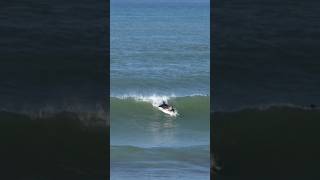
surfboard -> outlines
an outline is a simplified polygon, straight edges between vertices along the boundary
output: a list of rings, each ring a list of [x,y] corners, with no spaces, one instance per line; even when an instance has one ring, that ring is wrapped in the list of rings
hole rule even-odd
[[[158,107],[159,110],[171,116],[177,116],[178,115],[177,111],[173,111],[175,112],[171,111],[170,111],[166,109],[164,109],[160,107]]]

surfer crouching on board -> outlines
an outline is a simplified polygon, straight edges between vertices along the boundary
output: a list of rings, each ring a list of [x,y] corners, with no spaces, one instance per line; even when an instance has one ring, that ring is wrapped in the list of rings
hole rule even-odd
[[[175,112],[175,110],[172,106],[168,105],[164,100],[161,105],[157,106],[167,110],[174,112]]]

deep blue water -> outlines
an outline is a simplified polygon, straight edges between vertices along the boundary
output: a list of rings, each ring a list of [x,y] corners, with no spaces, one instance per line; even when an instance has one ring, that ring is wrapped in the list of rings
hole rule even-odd
[[[0,5],[0,136],[2,144],[0,152],[1,164],[6,165],[1,169],[0,179],[59,179],[63,180],[78,179],[105,179],[108,173],[108,136],[106,107],[108,94],[107,77],[105,70],[108,60],[108,22],[106,1],[94,0],[57,0],[53,1],[3,0]]]
[[[268,0],[246,1],[228,0],[216,2],[214,10],[213,22],[215,22],[214,31],[216,35],[213,42],[213,51],[217,53],[213,55],[212,70],[212,85],[213,109],[227,111],[248,106],[254,106],[284,104],[292,104],[302,106],[307,106],[312,103],[319,104],[320,100],[320,73],[319,69],[320,65],[318,48],[320,44],[320,17],[318,11],[319,2],[314,0],[308,0],[307,2],[282,0],[278,1]]]
[[[318,179],[319,174],[316,169],[319,158],[316,153],[311,153],[310,149],[315,152],[320,147],[316,140],[319,135],[312,127],[317,127],[319,116],[320,93],[320,63],[319,59],[320,33],[320,26],[319,1],[315,0],[300,1],[296,0],[226,0],[222,1],[214,1],[212,21],[214,26],[212,46],[213,50],[211,93],[212,110],[211,137],[212,141],[211,145],[212,151],[221,169],[218,173],[217,179],[235,179],[239,180],[260,179],[295,179],[301,177],[305,179]],[[295,166],[302,163],[304,166]]]
[[[46,106],[64,109],[62,106],[86,106],[94,109],[96,104],[106,104],[102,97],[108,96],[107,77],[104,70],[108,61],[108,44],[104,43],[108,40],[107,27],[108,22],[105,13],[105,3],[100,1],[92,1],[84,0],[76,1],[72,0],[64,1],[59,0],[54,2],[48,1],[32,2],[21,0],[23,1],[5,1],[1,2],[0,13],[0,60],[0,108],[11,111],[31,109],[40,109]]]

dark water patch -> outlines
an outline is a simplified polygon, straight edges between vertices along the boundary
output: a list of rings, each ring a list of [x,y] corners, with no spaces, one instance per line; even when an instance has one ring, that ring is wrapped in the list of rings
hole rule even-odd
[[[108,96],[107,77],[105,73],[108,60],[108,27],[107,29],[108,20],[107,13],[108,9],[107,2],[102,1],[74,0],[60,1],[45,1],[33,2],[22,0],[21,1],[14,0],[0,2],[0,40],[1,61],[0,66],[0,107],[8,107],[10,103],[17,106],[26,104],[40,107],[46,103],[55,103],[52,101],[69,101],[73,98],[84,99],[88,102],[93,103],[101,102],[101,97]]]
[[[318,138],[320,134],[317,128],[320,124],[320,109],[278,106],[274,106],[266,109],[245,109],[233,112],[216,112],[212,114],[212,139],[217,166],[222,169],[218,172],[218,176],[223,179],[294,179],[299,177],[303,177],[309,179],[319,178],[319,174],[317,170],[317,165],[320,159],[319,153],[320,145]]]
[[[251,0],[240,1],[234,0],[216,2],[213,11],[215,15],[213,19],[216,25],[214,31],[214,44],[213,49],[215,52],[211,70],[213,73],[212,80],[213,90],[212,94],[215,98],[213,102],[216,109],[231,109],[240,107],[244,105],[255,105],[263,103],[274,103],[285,102],[299,104],[309,103],[319,99],[319,81],[320,73],[316,70],[319,65],[319,60],[320,55],[318,49],[320,42],[320,28],[319,23],[320,17],[318,11],[319,1],[313,0],[302,1],[272,0],[259,0],[255,1]]]
[[[109,167],[108,158],[109,149],[106,140],[108,133],[108,129],[106,126],[88,125],[83,124],[79,117],[76,113],[68,112],[62,112],[46,117],[31,117],[27,115],[19,113],[7,112],[2,111],[0,114],[0,136],[2,145],[0,149],[1,159],[1,177],[7,179],[46,179],[50,180],[57,179],[104,179],[107,175],[107,168]]]

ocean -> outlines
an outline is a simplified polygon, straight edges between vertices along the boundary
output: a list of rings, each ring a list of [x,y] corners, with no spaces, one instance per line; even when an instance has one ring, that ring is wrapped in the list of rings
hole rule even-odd
[[[106,69],[108,63],[108,16],[108,7],[105,1],[78,0],[36,1],[17,0],[9,1],[5,0],[0,3],[0,122],[0,138],[2,143],[0,151],[1,167],[0,179],[69,179],[104,179],[108,174],[109,165],[108,161],[109,151],[108,143],[107,112],[109,90]]]
[[[87,0],[76,1],[72,0],[65,1],[57,1],[55,4],[49,1],[39,2],[14,1],[1,3],[1,7],[0,20],[1,24],[0,37],[3,40],[0,42],[1,50],[0,81],[0,106],[1,110],[10,111],[28,111],[49,108],[60,111],[77,108],[84,110],[90,109],[94,111],[96,105],[107,104],[101,99],[108,96],[107,77],[105,70],[108,58],[108,45],[104,42],[108,40],[107,27],[108,22],[105,13],[108,10],[100,7],[106,4],[97,1],[89,5]]]
[[[278,0],[280,1],[268,0],[246,1],[229,0],[225,1],[215,1],[212,7],[212,22],[214,23],[212,47],[213,56],[211,72],[212,82],[211,95],[212,99],[211,120],[211,128],[212,152],[218,166],[217,179],[234,179],[238,180],[259,179],[320,179],[316,168],[320,158],[318,153],[320,148],[318,138],[319,134],[315,127],[319,127],[318,123],[320,112],[319,108],[320,98],[320,55],[319,51],[320,41],[320,17],[318,12],[319,2],[314,0],[300,1]]]
[[[110,109],[110,142],[111,149],[110,166],[111,180],[157,179],[181,179],[185,180],[192,179],[204,180],[210,178],[210,98],[210,7],[209,1],[111,1],[111,41],[110,88],[111,92]],[[174,106],[179,114],[175,118],[163,113],[156,108],[163,100]]]
[[[315,7],[319,5],[319,2],[312,0],[308,0],[306,4],[298,1],[286,1],[288,0],[275,1],[259,0],[255,2],[248,0],[240,2],[233,0],[228,0],[221,2],[216,2],[212,11],[214,15],[212,19],[214,23],[213,30],[216,35],[213,39],[213,47],[212,51],[216,52],[213,57],[212,70],[212,96],[214,96],[213,107],[216,111],[226,111],[235,110],[248,107],[264,105],[290,104],[301,106],[306,106],[319,103],[319,79],[320,75],[319,70],[319,55],[318,51],[320,35],[319,31],[320,27],[318,22],[320,18]]]

